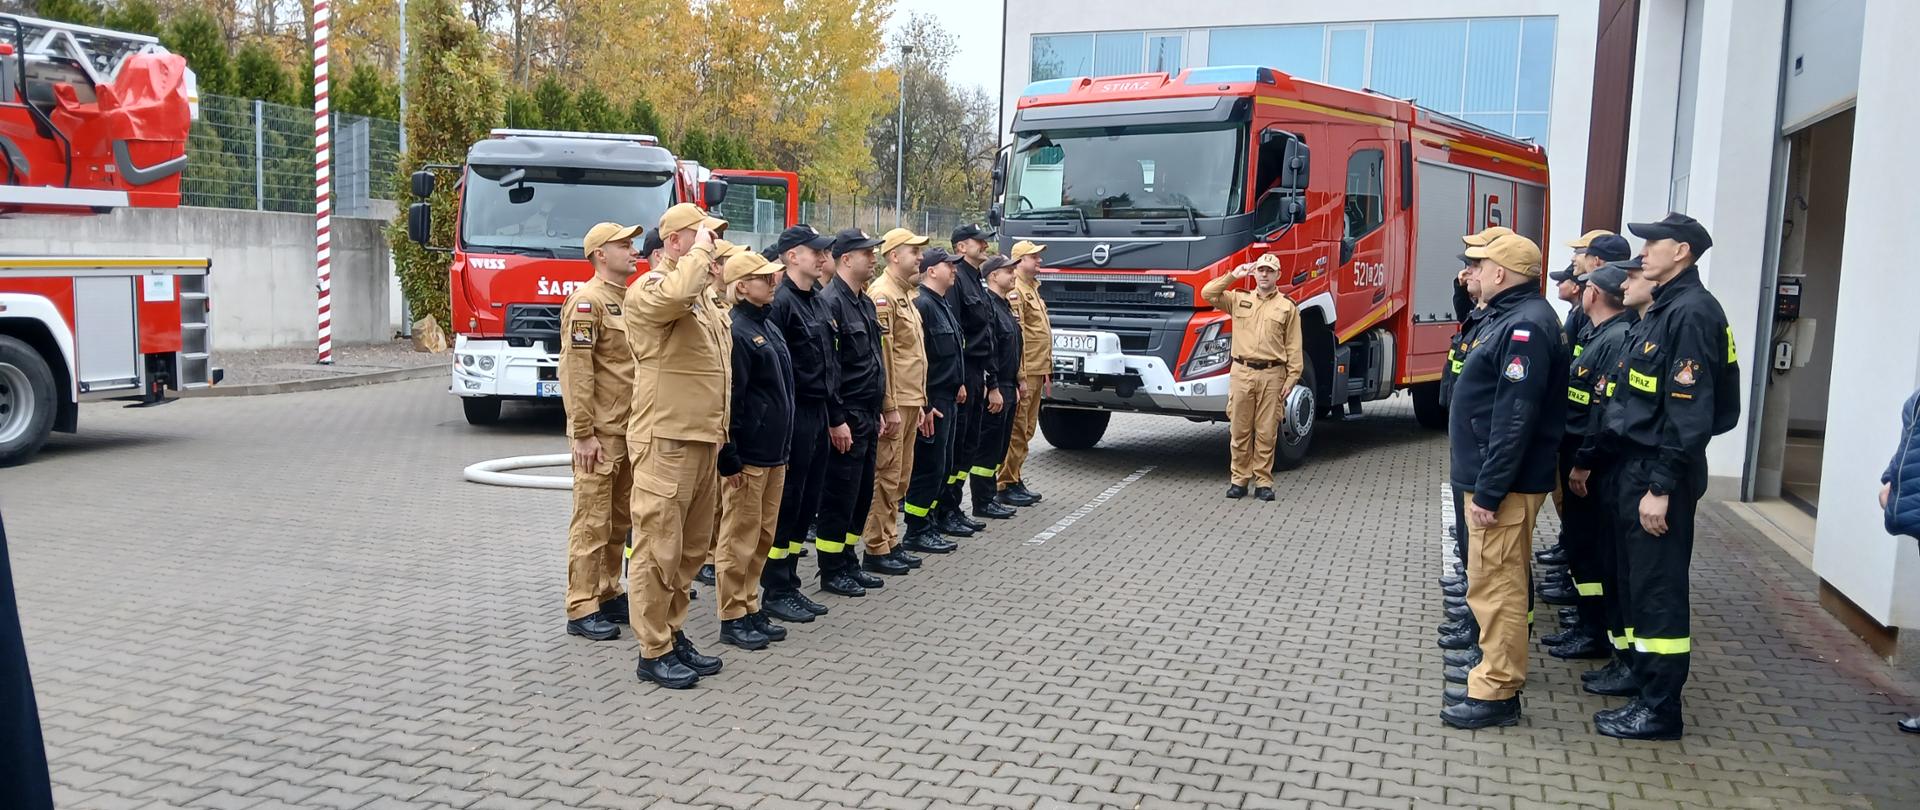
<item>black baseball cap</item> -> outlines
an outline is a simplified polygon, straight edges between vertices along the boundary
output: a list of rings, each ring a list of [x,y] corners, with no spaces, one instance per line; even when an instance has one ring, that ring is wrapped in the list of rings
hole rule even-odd
[[[1611,262],[1595,270],[1586,277],[1586,282],[1597,288],[1616,297],[1624,297],[1623,286],[1628,277],[1626,269],[1622,266],[1626,262]]]
[[[990,241],[996,235],[994,231],[973,223],[967,223],[956,227],[951,234],[950,243],[956,245],[963,240],[976,239],[983,241]]]
[[[1707,229],[1696,220],[1682,213],[1673,212],[1657,222],[1629,223],[1628,230],[1636,236],[1649,241],[1669,239],[1690,244],[1696,261],[1714,244]]]
[[[1009,268],[1014,265],[1014,261],[1005,255],[996,254],[986,259],[979,271],[982,277],[983,277],[1003,268]]]
[[[1626,260],[1615,262],[1610,262],[1609,265],[1617,267],[1625,271],[1638,271],[1643,269],[1642,257],[1635,256]]]
[[[884,240],[880,238],[870,236],[858,228],[849,228],[838,232],[833,238],[831,244],[832,256],[837,259],[846,253],[878,247]]]
[[[930,247],[925,250],[919,262],[919,268],[923,271],[929,270],[939,264],[953,262],[958,258],[941,247]]]
[[[817,250],[825,250],[830,248],[834,241],[833,237],[821,234],[809,225],[801,224],[787,228],[780,234],[770,249],[772,256],[776,257],[796,247],[804,246]]]
[[[1631,246],[1625,238],[1615,234],[1604,234],[1591,240],[1587,246],[1575,251],[1596,257],[1606,262],[1623,261],[1632,255]]]
[[[1556,283],[1570,281],[1580,282],[1582,281],[1577,275],[1576,267],[1570,264],[1562,270],[1553,272],[1549,274],[1549,278]]]
[[[646,232],[639,251],[642,256],[647,256],[665,247],[657,228],[646,230]]]

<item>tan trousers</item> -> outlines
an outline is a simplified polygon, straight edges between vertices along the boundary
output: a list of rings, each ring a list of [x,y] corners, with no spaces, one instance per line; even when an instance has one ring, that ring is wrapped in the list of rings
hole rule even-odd
[[[1035,435],[1039,409],[1047,377],[1040,375],[1033,375],[1023,378],[1029,392],[1017,404],[1012,423],[1008,451],[997,475],[997,488],[1003,489],[1013,483],[1024,481],[1021,477],[1023,466],[1028,455],[1030,439]]]
[[[918,436],[917,427],[922,414],[919,406],[898,408],[901,424],[892,437],[877,437],[877,456],[872,503],[864,526],[865,550],[868,555],[886,555],[899,545],[901,504],[909,483]]]
[[[1480,643],[1484,660],[1469,673],[1468,696],[1480,700],[1503,700],[1513,697],[1525,683],[1528,660],[1528,592],[1532,535],[1535,523],[1547,494],[1508,494],[1500,503],[1494,526],[1482,528],[1468,518],[1468,604],[1480,627]],[[1473,493],[1464,491],[1463,496],[1470,508]]]
[[[773,543],[787,469],[786,465],[770,468],[747,465],[742,470],[742,485],[737,488],[721,487],[721,529],[715,552],[718,615],[721,620],[735,620],[760,610],[760,579]]]
[[[568,620],[581,619],[598,612],[602,603],[620,595],[623,543],[632,524],[629,492],[632,486],[632,464],[627,454],[624,436],[598,436],[603,452],[602,462],[591,471],[573,470],[573,507],[568,534],[568,572],[566,611]]]
[[[655,438],[651,443],[634,445],[630,451],[635,460],[632,508],[636,548],[627,566],[631,622],[645,658],[656,658],[672,650],[674,635],[684,626],[688,609],[688,587],[709,553],[714,537],[719,492],[716,444]]]
[[[1271,487],[1275,445],[1278,437],[1282,410],[1288,390],[1282,390],[1286,370],[1279,367],[1257,370],[1236,363],[1232,370],[1228,407],[1231,439],[1230,473],[1231,483],[1242,486]]]

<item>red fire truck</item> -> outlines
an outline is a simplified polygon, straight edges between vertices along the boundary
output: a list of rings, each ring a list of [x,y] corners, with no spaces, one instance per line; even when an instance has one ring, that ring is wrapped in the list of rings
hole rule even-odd
[[[1285,409],[1276,466],[1292,468],[1304,460],[1316,422],[1408,388],[1422,424],[1445,424],[1436,384],[1456,324],[1450,301],[1464,234],[1499,224],[1539,241],[1547,223],[1547,161],[1542,148],[1390,97],[1306,81],[1263,66],[1191,68],[1180,73],[1047,80],[1028,85],[1018,100],[1010,145],[996,170],[994,218],[1004,247],[1023,238],[1049,246],[1042,290],[1054,326],[1054,378],[1039,418],[1044,436],[1058,448],[1089,448],[1101,440],[1113,412],[1165,413],[1198,421],[1226,419],[1232,322],[1197,295],[1204,283],[1266,253],[1283,260],[1282,288],[1302,309],[1307,366]]]
[[[460,397],[467,421],[476,425],[493,424],[506,400],[558,400],[559,309],[568,293],[592,277],[581,248],[586,231],[600,221],[653,225],[670,205],[690,200],[729,220],[728,240],[761,250],[798,218],[797,175],[784,172],[714,170],[674,158],[652,135],[499,129],[470,148],[464,165],[427,166],[412,175],[413,194],[422,200],[434,193],[436,171],[459,171],[455,240],[449,269],[452,328],[455,334],[450,392]],[[409,206],[409,238],[428,245],[432,218],[427,202]]]
[[[0,16],[0,220],[16,215],[94,215],[124,206],[176,208],[188,134],[197,103],[193,75],[181,57],[168,53],[154,38],[11,15]],[[222,377],[210,358],[208,262],[205,258],[0,255],[0,465],[19,463],[36,453],[52,431],[75,431],[81,400],[122,397],[153,405],[164,401],[165,391],[209,386]]]

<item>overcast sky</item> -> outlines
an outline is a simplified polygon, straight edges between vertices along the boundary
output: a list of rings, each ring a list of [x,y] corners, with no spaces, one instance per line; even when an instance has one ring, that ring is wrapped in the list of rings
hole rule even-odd
[[[961,83],[980,86],[997,99],[999,92],[1002,1],[996,0],[976,0],[972,2],[960,2],[956,0],[896,0],[895,21],[902,22],[915,12],[935,15],[948,31],[955,36],[958,51],[950,74]]]

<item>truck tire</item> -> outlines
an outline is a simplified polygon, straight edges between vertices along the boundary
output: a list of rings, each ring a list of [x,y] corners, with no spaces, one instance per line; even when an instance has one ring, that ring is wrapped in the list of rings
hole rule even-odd
[[[1423,428],[1445,431],[1448,426],[1448,408],[1440,400],[1440,383],[1436,381],[1412,386],[1409,390],[1417,423]]]
[[[1317,383],[1315,363],[1307,362],[1301,377],[1281,408],[1282,424],[1275,443],[1274,471],[1295,470],[1305,462],[1321,413],[1316,400]],[[1295,409],[1289,407],[1298,397],[1305,400],[1298,409],[1298,422],[1291,416]]]
[[[49,364],[32,346],[12,337],[0,335],[0,467],[22,463],[37,453],[50,435],[56,414],[56,381]]]
[[[1043,407],[1040,412],[1038,422],[1041,433],[1051,446],[1065,450],[1083,450],[1093,448],[1103,437],[1110,422],[1111,412]]]
[[[473,426],[489,426],[498,423],[502,408],[502,400],[498,397],[463,397],[461,400],[466,421]]]

